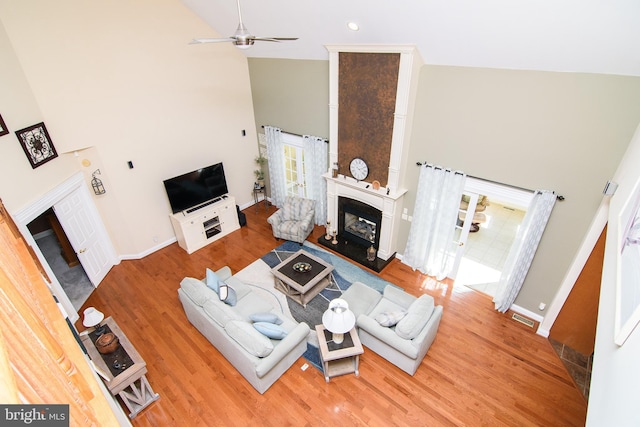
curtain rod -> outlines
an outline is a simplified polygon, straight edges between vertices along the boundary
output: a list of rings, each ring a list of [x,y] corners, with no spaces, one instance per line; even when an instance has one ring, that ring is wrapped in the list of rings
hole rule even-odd
[[[281,132],[291,135],[301,137],[303,137],[303,135],[298,134],[281,130]],[[323,137],[323,141],[327,143],[329,142],[328,139],[324,138]],[[265,125],[261,125],[261,129],[262,127],[264,130]]]
[[[483,181],[503,186],[508,187],[519,190],[534,193],[537,191],[513,185],[490,180],[470,175],[466,175],[469,177]],[[564,196],[556,194],[557,200],[561,201],[565,200]],[[417,167],[418,166],[426,165],[429,163],[425,162],[416,162]]]

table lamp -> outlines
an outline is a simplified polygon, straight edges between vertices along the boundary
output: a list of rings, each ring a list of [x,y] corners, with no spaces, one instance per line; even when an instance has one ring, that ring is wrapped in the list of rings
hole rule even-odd
[[[88,328],[97,327],[104,318],[104,314],[98,310],[94,307],[89,307],[84,310],[84,314],[83,325]],[[105,331],[104,325],[100,327],[96,329],[97,336],[103,334]]]
[[[322,317],[322,322],[325,328],[333,334],[332,339],[334,343],[341,344],[344,339],[344,334],[350,331],[355,325],[355,314],[349,310],[347,301],[338,298],[330,301],[328,309],[324,313]]]

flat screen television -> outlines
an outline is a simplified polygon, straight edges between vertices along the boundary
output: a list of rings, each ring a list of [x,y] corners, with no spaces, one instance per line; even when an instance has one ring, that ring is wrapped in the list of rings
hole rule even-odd
[[[223,165],[221,162],[213,165],[203,168],[163,181],[165,188],[173,213],[180,212],[214,199],[221,197],[227,194],[228,190]]]

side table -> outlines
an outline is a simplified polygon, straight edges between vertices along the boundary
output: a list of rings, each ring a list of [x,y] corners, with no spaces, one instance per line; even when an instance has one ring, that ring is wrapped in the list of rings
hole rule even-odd
[[[267,211],[269,206],[267,190],[266,191],[266,186],[262,186],[264,187],[254,187],[253,190],[254,204],[256,207],[256,211],[260,210],[259,209],[260,203],[258,202],[262,201]],[[262,195],[262,200],[260,199],[260,195]]]
[[[159,398],[158,394],[154,392],[146,377],[147,370],[145,362],[113,319],[109,317],[102,322],[119,340],[121,346],[112,353],[106,354],[99,353],[94,343],[98,336],[95,330],[81,334],[81,339],[98,373],[104,380],[112,395],[119,395],[129,410],[131,420],[139,413],[153,402]]]
[[[344,340],[341,344],[337,344],[332,341],[332,333],[327,330],[322,324],[315,326],[318,338],[323,369],[326,382],[329,382],[330,378],[336,376],[353,373],[358,377],[359,375],[359,355],[364,353],[364,351],[354,326],[348,333],[344,334]]]

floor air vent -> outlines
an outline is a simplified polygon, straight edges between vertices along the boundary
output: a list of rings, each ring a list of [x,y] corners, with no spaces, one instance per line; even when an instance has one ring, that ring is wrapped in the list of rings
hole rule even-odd
[[[513,319],[530,327],[533,328],[535,324],[532,320],[520,315],[516,313],[515,312],[512,316],[512,320]]]

